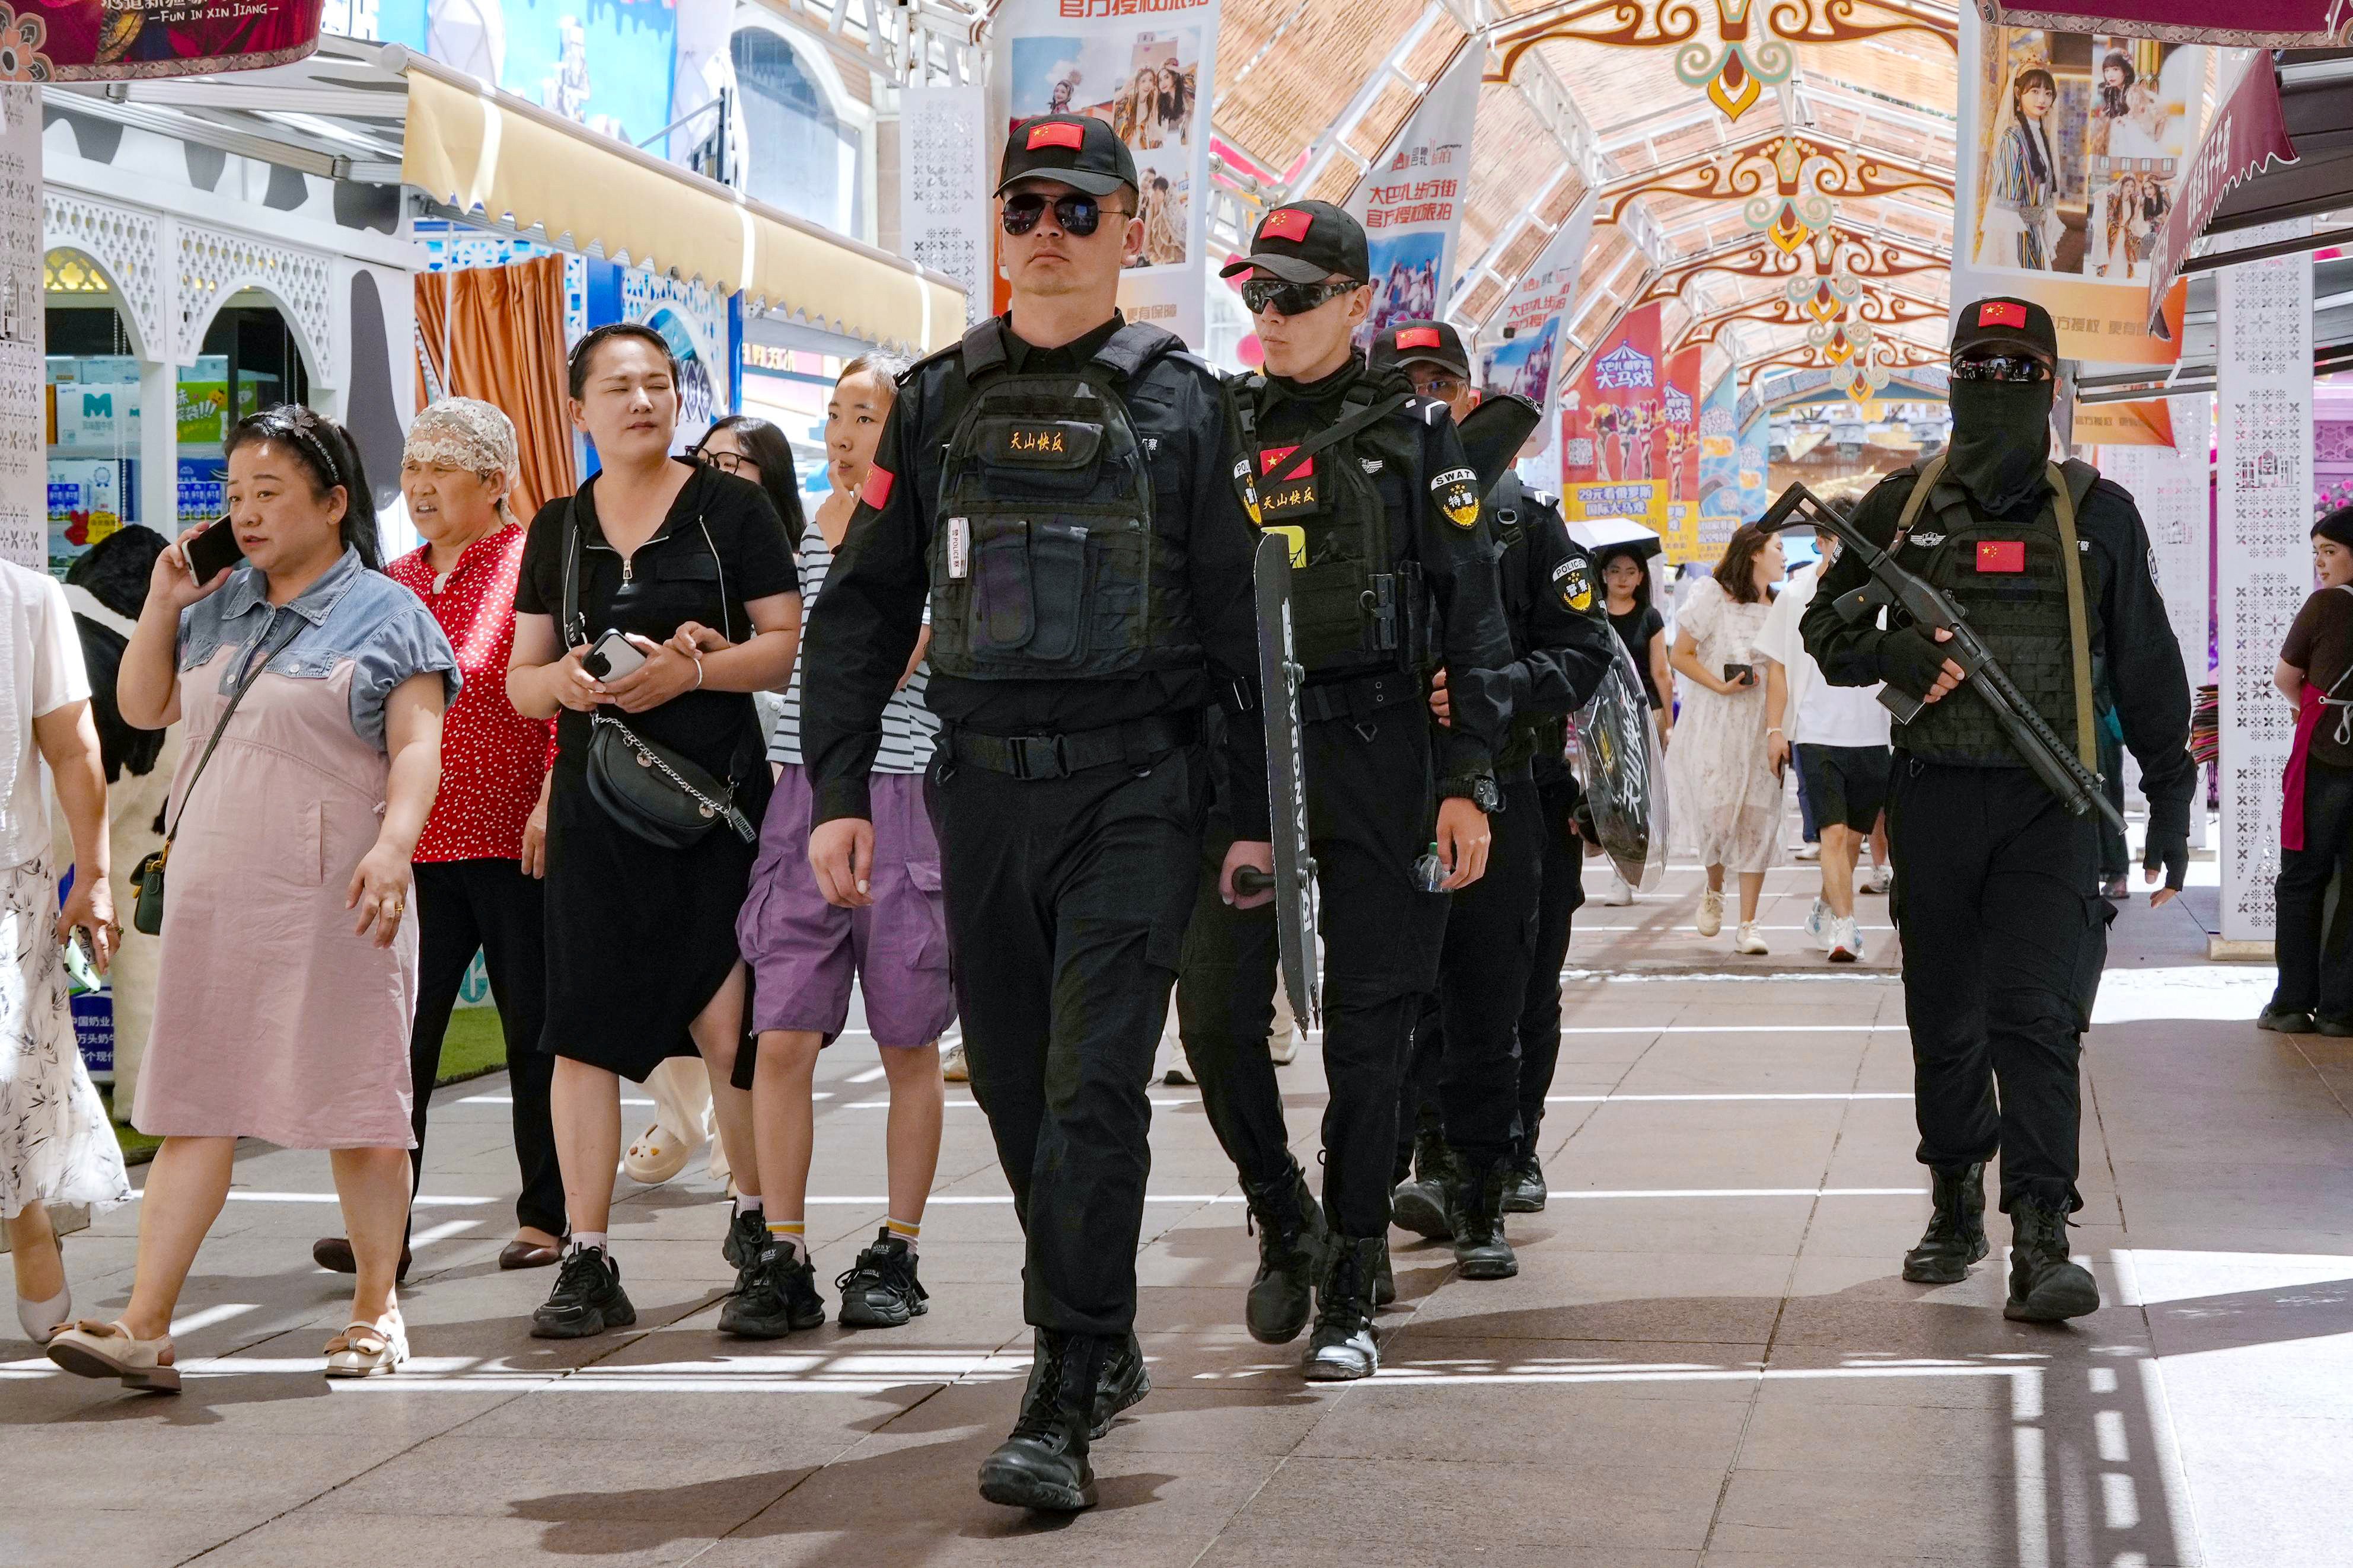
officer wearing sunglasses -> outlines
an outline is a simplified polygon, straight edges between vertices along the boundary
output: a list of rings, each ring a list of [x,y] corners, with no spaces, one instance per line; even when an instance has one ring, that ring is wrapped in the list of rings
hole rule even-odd
[[[1985,1163],[1998,1152],[2012,1246],[2006,1317],[2054,1321],[2097,1310],[2097,1283],[2069,1254],[2066,1217],[2078,1207],[2081,1035],[2090,1017],[2114,908],[2100,896],[2098,819],[2073,816],[2027,766],[1953,662],[1904,616],[1844,621],[1836,602],[1868,580],[1853,552],[1840,552],[1801,624],[1808,647],[1833,684],[1886,683],[1927,703],[1896,731],[1889,821],[1922,1161],[1932,1172],[1933,1218],[1903,1266],[1907,1280],[1957,1282],[1991,1247],[1983,1220]],[[1884,479],[1859,505],[1856,525],[1957,603],[2047,724],[2094,764],[2092,666],[2105,661],[2126,743],[2138,761],[2149,811],[2145,865],[2158,904],[2184,886],[2194,766],[2187,750],[2190,701],[2182,658],[2158,588],[2149,539],[2130,495],[2084,463],[2050,458],[2056,333],[2042,305],[1996,297],[1962,306],[1952,335],[1949,449]]]
[[[816,794],[808,856],[821,892],[837,907],[867,907],[875,846],[867,782],[884,712],[930,610],[928,704],[944,723],[926,791],[941,847],[945,910],[970,1075],[1026,1230],[1025,1315],[1036,1332],[1033,1371],[1013,1433],[982,1465],[981,1495],[1009,1506],[1072,1512],[1096,1500],[1089,1444],[1151,1388],[1133,1328],[1150,1118],[1146,1089],[1200,868],[1208,784],[1203,714],[1215,702],[1249,710],[1222,728],[1236,839],[1208,873],[1217,899],[1266,902],[1234,891],[1237,868],[1271,868],[1251,576],[1256,535],[1227,478],[1234,458],[1217,374],[1166,331],[1125,321],[1115,306],[1123,260],[1141,245],[1135,164],[1107,123],[1054,113],[1013,127],[997,187],[1011,307],[903,375],[848,533],[807,630],[802,744]]]
[[[1317,864],[1324,952],[1324,1060],[1329,1086],[1321,1205],[1291,1152],[1282,1101],[1267,1051],[1279,944],[1272,913],[1199,897],[1187,930],[1178,998],[1181,1037],[1212,1126],[1240,1171],[1262,1254],[1245,1307],[1249,1331],[1264,1343],[1292,1342],[1307,1327],[1311,1288],[1317,1310],[1303,1371],[1310,1381],[1361,1379],[1378,1370],[1373,1316],[1384,1279],[1400,1067],[1422,994],[1434,988],[1450,891],[1476,882],[1485,869],[1497,792],[1493,761],[1505,725],[1504,669],[1514,657],[1499,596],[1494,542],[1447,404],[1419,395],[1398,368],[1368,369],[1353,344],[1373,304],[1365,231],[1330,204],[1305,201],[1270,211],[1224,275],[1238,276],[1265,354],[1265,373],[1229,383],[1241,452],[1233,480],[1263,527],[1291,539],[1295,658],[1307,673],[1301,695],[1309,844]],[[1440,662],[1448,669],[1453,725],[1439,731],[1424,706]],[[1219,806],[1210,848],[1237,832]]]

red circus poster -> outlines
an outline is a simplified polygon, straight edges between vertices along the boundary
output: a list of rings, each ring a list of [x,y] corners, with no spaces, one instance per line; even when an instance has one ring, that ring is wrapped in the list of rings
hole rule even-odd
[[[15,79],[37,82],[149,79],[270,67],[302,59],[316,49],[321,31],[323,0],[176,0],[174,4],[122,5],[98,0],[0,0],[0,38],[6,41],[0,63]]]
[[[1698,523],[1700,437],[1698,426],[1703,348],[1694,342],[1664,357],[1665,372],[1656,440],[1660,443],[1659,465],[1665,484],[1666,548],[1669,560],[1676,563],[1699,557],[1701,550]]]
[[[1563,508],[1567,518],[1625,518],[1641,521],[1667,535],[1667,380],[1660,342],[1660,305],[1653,303],[1628,313],[1603,337],[1560,396]]]

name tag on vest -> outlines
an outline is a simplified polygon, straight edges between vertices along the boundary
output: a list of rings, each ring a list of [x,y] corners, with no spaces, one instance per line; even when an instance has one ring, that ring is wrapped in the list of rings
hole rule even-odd
[[[2026,568],[2024,541],[1979,541],[1977,545],[1976,567],[1979,573],[1999,574],[2022,573]]]

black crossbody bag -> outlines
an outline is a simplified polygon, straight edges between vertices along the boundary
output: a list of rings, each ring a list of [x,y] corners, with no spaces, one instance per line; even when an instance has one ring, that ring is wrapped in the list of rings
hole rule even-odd
[[[585,770],[590,795],[619,827],[648,842],[670,850],[691,847],[723,820],[746,844],[757,843],[758,832],[735,805],[736,781],[717,779],[695,762],[642,737],[615,714],[601,709],[593,714]],[[568,647],[580,647],[590,641],[579,607],[578,583],[582,551],[576,495],[567,506],[563,632]],[[720,580],[723,633],[733,641],[722,563]]]
[[[195,794],[195,787],[243,700],[275,657],[294,640],[304,624],[301,616],[289,614],[292,633],[275,647],[263,647],[234,691],[195,765],[162,847],[142,858],[128,878],[136,893],[132,927],[143,934],[160,935],[164,918],[166,861]]]

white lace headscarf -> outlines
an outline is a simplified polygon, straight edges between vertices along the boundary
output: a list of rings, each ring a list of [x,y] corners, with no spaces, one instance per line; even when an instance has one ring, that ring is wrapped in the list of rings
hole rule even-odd
[[[520,476],[518,439],[512,420],[497,406],[471,397],[449,396],[431,405],[417,416],[407,435],[402,461],[459,468],[478,474],[487,480],[503,475],[509,489],[496,504],[501,519],[514,521],[508,500]]]

